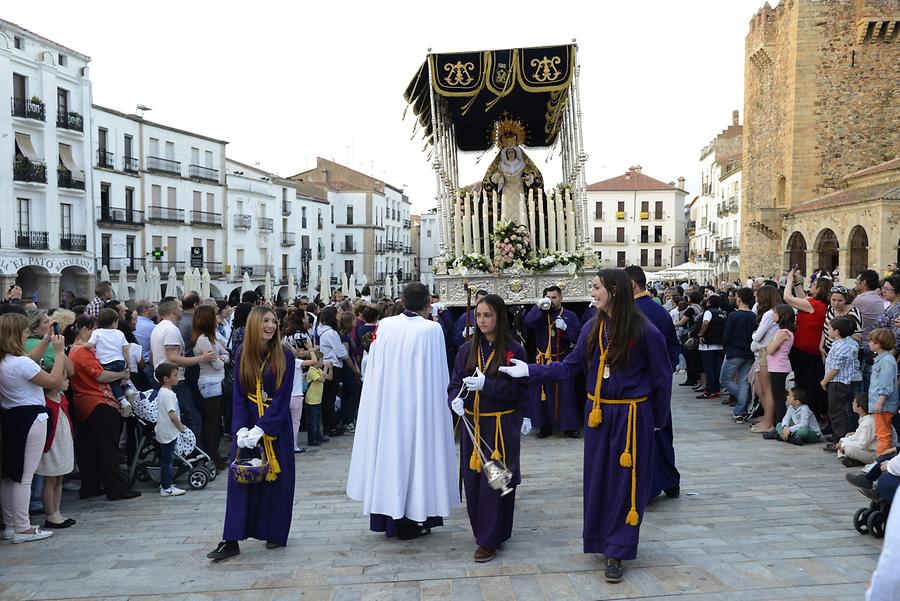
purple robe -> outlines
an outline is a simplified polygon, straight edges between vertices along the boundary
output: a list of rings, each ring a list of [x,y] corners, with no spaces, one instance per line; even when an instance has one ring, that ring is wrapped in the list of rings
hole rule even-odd
[[[223,540],[234,541],[254,538],[286,545],[291,524],[295,477],[292,426],[289,407],[294,377],[294,354],[282,347],[285,357],[286,370],[279,388],[275,388],[274,374],[268,369],[263,376],[263,390],[270,396],[270,403],[260,419],[256,404],[248,399],[239,379],[241,349],[235,352],[232,425],[232,435],[243,427],[250,429],[257,425],[267,434],[276,437],[273,442],[275,454],[281,469],[275,481],[249,485],[237,483],[229,477],[227,488],[227,497]],[[248,452],[253,456],[259,456],[259,450],[242,449],[242,457]],[[237,437],[233,435],[231,458],[235,456]]]
[[[465,491],[467,510],[475,539],[479,546],[496,550],[511,536],[514,516],[515,490],[504,496],[489,486],[482,472],[470,470],[469,461],[474,448],[470,437],[460,425],[460,473]],[[520,401],[525,399],[528,383],[527,379],[513,379],[499,373],[486,376],[484,389],[480,393],[480,413],[487,413],[514,410],[514,412],[500,417],[500,421],[506,466],[512,471],[513,477],[510,486],[516,486],[521,482],[520,467],[520,440],[523,417]],[[472,375],[466,369],[471,341],[459,348],[448,388],[448,402],[454,399],[462,387],[462,378]],[[496,428],[496,417],[480,417],[480,436],[493,448]],[[526,353],[522,346],[510,339],[508,348],[516,359],[526,360]],[[470,391],[464,402],[465,409],[473,412],[475,393]],[[490,345],[482,344],[483,357],[487,358],[490,354]],[[495,357],[493,361],[500,361],[500,365],[506,365],[506,357]],[[471,421],[473,416],[466,414]]]
[[[648,400],[636,404],[636,446],[632,451],[636,478],[635,507],[639,517],[638,525],[627,525],[626,518],[631,508],[632,468],[620,466],[620,456],[626,447],[626,435],[629,404],[602,404],[602,421],[597,428],[585,427],[583,477],[584,513],[583,548],[585,553],[601,553],[608,557],[624,560],[632,559],[636,556],[641,518],[649,498],[652,479],[654,428],[663,427],[668,420],[672,375],[664,338],[651,323],[646,322],[640,340],[635,341],[627,366],[611,369],[610,377],[602,382],[601,398],[610,400],[631,399],[647,396]],[[531,382],[553,382],[572,379],[581,373],[585,373],[587,390],[592,394],[595,388],[599,359],[599,348],[595,349],[589,364],[585,365],[585,344],[593,328],[584,328],[575,348],[563,361],[546,366],[528,365]],[[585,408],[586,419],[590,414],[593,402],[588,398]]]
[[[531,408],[530,413],[534,428],[543,428],[556,426],[563,431],[580,430],[582,419],[579,408],[580,397],[576,392],[574,380],[569,379],[543,387],[533,382],[528,391]],[[574,312],[567,309],[544,311],[534,305],[524,317],[524,324],[535,344],[536,353],[545,352],[548,345],[547,315],[550,315],[551,326],[550,333],[552,361],[561,361],[569,354],[572,347],[578,340],[582,327],[580,321]],[[568,326],[565,331],[557,330],[554,324],[557,316],[561,316]],[[547,399],[542,401],[542,387]],[[557,336],[559,340],[559,354],[557,354]]]

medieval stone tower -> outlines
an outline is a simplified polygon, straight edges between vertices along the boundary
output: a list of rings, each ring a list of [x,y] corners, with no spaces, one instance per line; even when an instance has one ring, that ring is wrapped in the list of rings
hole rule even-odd
[[[786,269],[784,214],[802,203],[840,188],[846,175],[900,156],[900,0],[784,0],[774,9],[767,2],[751,20],[745,43],[742,224],[741,276],[768,274]]]

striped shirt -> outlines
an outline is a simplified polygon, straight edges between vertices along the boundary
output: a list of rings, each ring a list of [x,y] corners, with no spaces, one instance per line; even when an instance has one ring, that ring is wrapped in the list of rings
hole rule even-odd
[[[833,342],[829,335],[830,323],[836,316],[833,308],[829,306],[826,312],[826,318],[823,326],[824,336],[824,349],[826,353],[830,350]],[[862,324],[862,320],[858,307],[851,307],[849,312],[843,316],[852,320],[855,326],[853,336],[861,335],[863,331]]]

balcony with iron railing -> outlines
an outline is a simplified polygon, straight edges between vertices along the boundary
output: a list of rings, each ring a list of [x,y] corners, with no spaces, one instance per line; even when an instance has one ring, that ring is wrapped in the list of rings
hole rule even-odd
[[[115,169],[115,158],[113,153],[106,150],[100,147],[97,152],[97,167],[101,168],[110,169]]]
[[[724,237],[716,240],[716,250],[722,252],[734,250],[737,246],[733,237]]]
[[[84,122],[82,115],[76,112],[59,112],[57,115],[57,127],[63,129],[79,132],[83,132]]]
[[[41,249],[45,250],[49,248],[48,241],[48,232],[44,231],[16,231],[16,247],[23,249]]]
[[[146,170],[176,175],[181,175],[181,164],[179,161],[153,156],[146,156]]]
[[[274,232],[274,220],[271,218],[260,217],[258,220],[258,227],[259,231],[271,233]]]
[[[252,220],[251,215],[245,214],[234,214],[233,217],[233,228],[236,230],[247,230],[251,228]]]
[[[318,260],[320,261],[324,260],[326,256],[326,252],[323,248],[319,248],[316,255]]]
[[[320,215],[317,220],[317,229],[322,230],[324,226],[324,221],[322,217]]]
[[[22,182],[47,183],[46,167],[45,163],[37,161],[32,161],[21,155],[17,155],[14,161],[14,180]]]
[[[60,249],[67,251],[78,251],[82,252],[86,250],[87,235],[66,234],[60,234]]]
[[[406,220],[403,221],[403,228],[406,229],[411,229],[411,220],[406,219]]]
[[[212,168],[193,164],[189,164],[189,177],[196,179],[217,182],[219,181],[219,170]]]
[[[224,266],[223,262],[205,261],[202,268],[200,268],[201,272],[204,267],[212,275],[220,275],[224,274]]]
[[[210,227],[222,227],[223,223],[223,216],[219,213],[199,211],[200,210],[191,210],[191,225]]]
[[[347,245],[345,244],[341,246],[341,253],[346,254],[356,254],[359,252],[358,248],[354,245]]]
[[[107,226],[118,226],[139,229],[144,225],[144,212],[132,209],[105,206],[101,205],[98,209],[99,216],[97,221],[98,225]]]
[[[177,274],[184,274],[186,267],[186,261],[171,261],[155,259],[151,259],[147,264],[147,269],[150,270],[157,268],[163,277],[169,272],[171,268],[174,268]],[[165,280],[163,280],[163,285],[165,285]]]
[[[296,245],[296,233],[283,231],[281,234],[281,246],[290,247]]]
[[[71,171],[61,165],[57,171],[58,178],[57,183],[57,187],[85,191],[85,181],[81,180],[75,179]]]
[[[134,157],[124,156],[123,159],[123,171],[127,173],[138,173],[139,169],[139,164],[138,159]]]
[[[97,259],[96,271],[99,273],[105,265],[111,274],[118,273],[124,266],[127,273],[134,273],[138,271],[140,267],[144,265],[144,259],[131,257],[116,257],[102,256]],[[158,264],[157,261],[152,264]],[[162,268],[159,272],[162,273]],[[152,265],[150,269],[152,270]]]
[[[182,209],[159,206],[150,206],[149,209],[148,222],[161,222],[184,223],[184,210]]]
[[[32,119],[44,122],[46,119],[45,103],[35,96],[30,99],[12,97],[11,100],[11,116]]]
[[[256,277],[260,278],[264,277],[266,273],[273,274],[274,272],[274,265],[237,265],[234,273],[239,277],[243,277],[244,272],[248,273],[251,277]]]
[[[282,216],[288,216],[292,214],[292,202],[289,200],[282,200]]]

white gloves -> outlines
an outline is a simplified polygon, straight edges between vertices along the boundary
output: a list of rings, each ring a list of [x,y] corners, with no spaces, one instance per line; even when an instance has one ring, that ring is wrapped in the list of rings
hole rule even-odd
[[[248,432],[248,428],[244,427],[238,430],[235,434],[235,438],[236,442],[238,448],[245,448],[244,443]]]
[[[254,427],[242,435],[240,431],[238,433],[238,446],[249,449],[255,448],[258,444],[259,440],[263,436],[264,432],[260,427],[254,425]],[[241,429],[246,431],[246,428]]]
[[[450,406],[453,412],[460,416],[464,416],[464,402],[462,398],[458,397],[452,400]]]
[[[523,419],[521,430],[521,436],[527,436],[531,432],[532,428],[532,424],[531,419],[527,417]]]
[[[562,331],[566,331],[567,329],[567,325],[564,319],[558,317],[555,321],[555,326],[558,330]]]
[[[478,367],[475,374],[476,375],[463,378],[463,384],[471,391],[479,391],[483,390],[485,383],[485,376]]]
[[[511,366],[499,366],[498,371],[505,373],[511,377],[516,378],[529,377],[529,371],[528,364],[521,360],[513,358],[511,361],[513,365]]]
[[[465,328],[465,332],[464,335],[470,337],[474,335],[475,328],[474,326],[470,326],[467,328]]]

